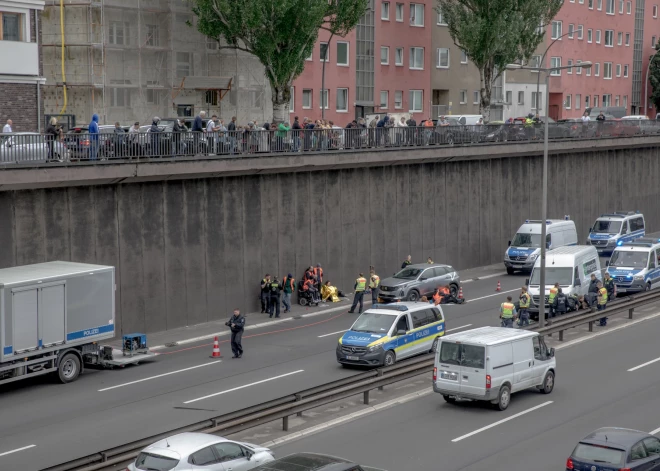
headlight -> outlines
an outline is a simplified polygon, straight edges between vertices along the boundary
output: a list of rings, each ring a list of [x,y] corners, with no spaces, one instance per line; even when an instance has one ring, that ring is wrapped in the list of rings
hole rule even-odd
[[[530,261],[534,261],[538,258],[538,254],[533,254],[531,255],[530,255],[529,259]]]
[[[510,260],[508,252],[505,252],[504,259],[505,260]]]
[[[609,239],[607,245],[610,246],[617,244],[615,243],[617,242],[613,239]]]
[[[635,277],[634,275],[634,280],[638,281],[642,281],[644,280],[644,276],[642,275],[636,275]]]
[[[382,344],[379,344],[374,346],[368,347],[368,352],[371,353],[373,353],[382,350],[383,348]]]

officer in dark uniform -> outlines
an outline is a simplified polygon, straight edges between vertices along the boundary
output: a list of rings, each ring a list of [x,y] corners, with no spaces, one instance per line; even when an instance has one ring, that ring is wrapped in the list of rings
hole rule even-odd
[[[282,286],[280,284],[276,275],[270,285],[270,291],[269,295],[270,303],[268,312],[271,319],[274,313],[276,318],[280,318],[280,303]]]
[[[557,294],[554,299],[553,304],[554,313],[559,314],[565,314],[568,309],[568,301],[567,297],[563,292],[560,287]]]
[[[261,304],[261,313],[266,313],[269,309],[269,304],[270,282],[271,282],[269,274],[266,274],[264,278],[262,279],[261,284],[261,292],[260,296]]]

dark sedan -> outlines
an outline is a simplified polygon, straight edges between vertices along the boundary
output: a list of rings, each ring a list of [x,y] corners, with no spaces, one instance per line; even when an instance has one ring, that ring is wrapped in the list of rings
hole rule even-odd
[[[566,471],[572,471],[655,471],[660,470],[660,440],[654,436],[644,432],[630,429],[609,427],[599,429],[591,433],[579,442],[566,463]]]
[[[297,453],[260,465],[252,471],[384,471],[378,469],[359,465],[346,459],[332,456],[313,453]]]

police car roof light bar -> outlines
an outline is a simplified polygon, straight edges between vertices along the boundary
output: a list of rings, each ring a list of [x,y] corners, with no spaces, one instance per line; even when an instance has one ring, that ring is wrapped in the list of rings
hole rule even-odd
[[[636,213],[633,211],[614,211],[614,214],[619,215],[627,216],[629,215],[633,215]],[[636,212],[639,213],[639,211]]]
[[[404,311],[408,311],[409,309],[407,306],[399,304],[374,304],[373,306],[372,304],[372,309],[382,309],[399,311],[403,312]]]
[[[621,219],[625,217],[624,215],[613,213],[615,214],[603,214],[599,217],[602,218],[607,218],[605,217],[613,218],[617,218]]]

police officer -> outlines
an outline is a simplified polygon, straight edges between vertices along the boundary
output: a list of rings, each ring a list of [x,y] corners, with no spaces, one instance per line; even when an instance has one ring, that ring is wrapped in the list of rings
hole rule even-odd
[[[512,302],[512,297],[507,295],[507,301],[501,304],[500,312],[501,326],[504,327],[513,328],[513,320],[516,315],[516,311],[515,306]]]
[[[427,264],[432,264],[434,263],[431,257],[429,256],[427,259]]]
[[[410,265],[411,265],[411,255],[408,255],[407,259],[402,263],[401,269],[404,269]]]
[[[555,311],[554,307],[555,303],[554,302],[559,290],[559,283],[555,283],[555,285],[550,290],[548,300],[549,308],[550,314],[549,312],[549,317],[555,317]]]
[[[240,313],[240,309],[234,309],[232,318],[225,324],[231,329],[231,346],[233,354],[233,358],[241,358],[243,353],[242,342],[242,337],[245,325],[245,318]]]
[[[598,311],[603,311],[606,309],[606,305],[608,300],[608,293],[606,288],[604,288],[602,283],[598,281],[598,308],[597,306]],[[599,323],[600,326],[607,326],[607,317],[601,317]]]
[[[529,314],[528,310],[530,306],[531,302],[531,296],[528,294],[526,285],[521,288],[521,294],[519,297],[519,326],[529,325]]]
[[[553,307],[555,314],[565,314],[568,309],[568,301],[567,297],[563,292],[561,288],[558,288],[558,292],[555,298]]]
[[[348,312],[353,314],[358,302],[360,303],[359,313],[362,313],[363,307],[363,297],[367,282],[362,273],[361,272],[356,280],[354,287],[355,293],[353,302],[351,308]]]
[[[608,272],[605,272],[604,277],[603,283],[603,287],[607,290],[608,298],[608,300],[616,297],[616,286],[613,279]]]
[[[271,282],[269,274],[266,274],[264,278],[262,279],[261,284],[261,293],[260,297],[261,303],[261,313],[266,313],[269,309],[269,304],[270,282]]]
[[[278,276],[275,276],[270,284],[270,291],[269,295],[270,297],[269,314],[269,318],[272,318],[274,313],[276,318],[280,318],[280,294],[282,288],[278,280]]]
[[[371,291],[372,299],[372,304],[376,304],[378,302],[379,288],[380,280],[379,276],[375,273],[375,269],[373,267],[370,271],[370,276],[369,287]]]

